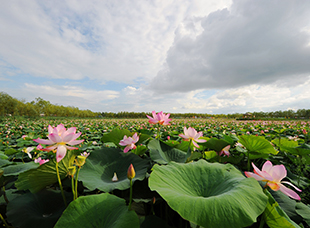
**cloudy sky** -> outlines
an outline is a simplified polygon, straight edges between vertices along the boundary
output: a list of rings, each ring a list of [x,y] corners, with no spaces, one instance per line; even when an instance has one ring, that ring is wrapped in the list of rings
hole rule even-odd
[[[48,1],[32,0],[18,1],[2,1],[0,9],[0,91],[5,92],[13,97],[30,101],[40,97],[54,104],[77,107],[94,111],[117,112],[122,111],[149,112],[153,110],[176,113],[240,113],[248,111],[269,111],[310,108],[310,0],[149,0],[97,0],[80,1],[76,0]]]

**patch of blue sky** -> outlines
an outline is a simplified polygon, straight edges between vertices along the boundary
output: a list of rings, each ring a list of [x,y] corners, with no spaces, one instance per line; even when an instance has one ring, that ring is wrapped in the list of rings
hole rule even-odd
[[[52,85],[72,86],[76,86],[86,90],[90,90],[99,91],[108,90],[119,91],[127,87],[128,85],[129,84],[114,82],[115,81],[110,81],[103,83],[98,80],[92,80],[88,78],[80,79],[82,80],[62,79],[55,79],[39,77],[34,77],[28,74],[20,74],[15,76],[14,77],[14,83],[12,83],[12,81],[7,83],[8,88],[9,87],[15,88],[18,86],[24,86],[25,83],[33,84],[38,85],[49,85],[54,86]]]
[[[216,94],[218,91],[219,90],[212,89],[210,90],[205,90],[198,93],[194,95],[194,97],[204,99],[211,97],[211,96]]]
[[[73,82],[77,85],[80,85],[84,87],[82,88],[99,91],[107,90],[120,91],[128,86],[128,84],[124,83],[117,82],[113,81],[108,81],[104,83],[98,80],[92,80],[88,78],[85,78],[81,80],[76,80]]]
[[[87,77],[80,80],[66,79],[56,79],[41,77],[36,77],[29,74],[25,73],[19,68],[13,65],[8,63],[4,60],[0,58],[0,74],[1,84],[0,88],[10,88],[15,89],[18,87],[23,87],[26,83],[38,85],[56,85],[77,86],[86,89],[99,91],[108,90],[119,91],[127,87],[129,84],[119,82],[111,81],[103,82],[99,80],[93,80]],[[136,81],[133,86],[139,85],[140,81]]]

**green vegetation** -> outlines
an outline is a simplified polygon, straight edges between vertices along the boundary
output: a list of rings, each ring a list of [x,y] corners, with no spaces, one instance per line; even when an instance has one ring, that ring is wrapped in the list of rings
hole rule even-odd
[[[189,228],[198,227],[246,227],[250,228],[309,227],[310,199],[310,121],[238,121],[231,119],[168,119],[169,117],[157,114],[157,118],[130,119],[84,118],[22,118],[3,117],[0,121],[0,212],[2,222],[6,227],[37,228],[58,227],[121,227],[135,228],[164,227]],[[265,181],[257,181],[253,172],[254,164]],[[68,147],[64,155],[63,148],[71,144],[77,149],[73,151]],[[275,172],[269,170],[270,164]],[[296,190],[292,185],[303,191]],[[164,125],[165,121],[172,123]]]
[[[70,106],[66,107],[62,105],[55,105],[39,97],[34,100],[36,101],[26,102],[12,97],[4,92],[0,92],[0,116],[18,116],[35,117],[44,116],[51,117],[49,116],[66,117],[95,117],[99,115],[99,113],[96,113],[89,110],[80,110],[79,108]]]
[[[4,92],[0,92],[0,116],[15,116],[38,117],[42,116],[49,117],[91,117],[114,118],[145,118],[146,115],[151,115],[151,113],[139,112],[128,112],[124,111],[116,113],[110,112],[95,112],[88,110],[81,110],[76,107],[51,104],[51,103],[39,97],[34,100],[36,101],[26,102],[12,97]],[[230,119],[230,118],[242,120],[257,119],[277,119],[281,118],[286,119],[310,119],[310,109],[300,109],[296,111],[291,110],[270,112],[254,112],[250,113],[218,114],[196,113],[171,113],[171,118],[226,118]]]

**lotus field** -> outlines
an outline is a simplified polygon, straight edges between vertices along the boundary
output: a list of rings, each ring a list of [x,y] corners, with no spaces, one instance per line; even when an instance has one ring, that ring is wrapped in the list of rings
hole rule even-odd
[[[1,222],[4,227],[38,228],[109,227],[121,228],[142,227],[146,228],[183,227],[209,227],[213,228],[268,227],[274,228],[285,227],[310,227],[310,121],[243,121],[216,119],[173,119],[167,114],[153,111],[151,116],[147,116],[143,119],[25,119],[3,118],[0,123]]]

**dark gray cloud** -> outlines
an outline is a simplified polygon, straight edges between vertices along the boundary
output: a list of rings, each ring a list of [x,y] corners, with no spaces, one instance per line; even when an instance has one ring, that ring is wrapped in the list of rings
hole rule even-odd
[[[310,75],[310,0],[292,0],[235,0],[229,9],[218,10],[205,17],[192,19],[185,23],[186,33],[177,30],[173,46],[168,51],[165,66],[150,83],[150,88],[155,91],[167,93],[176,91],[183,92],[198,89],[223,89],[255,84],[267,84],[278,82],[285,85],[285,80],[293,77],[298,78],[297,85]],[[202,31],[198,36],[192,32],[200,19]]]

